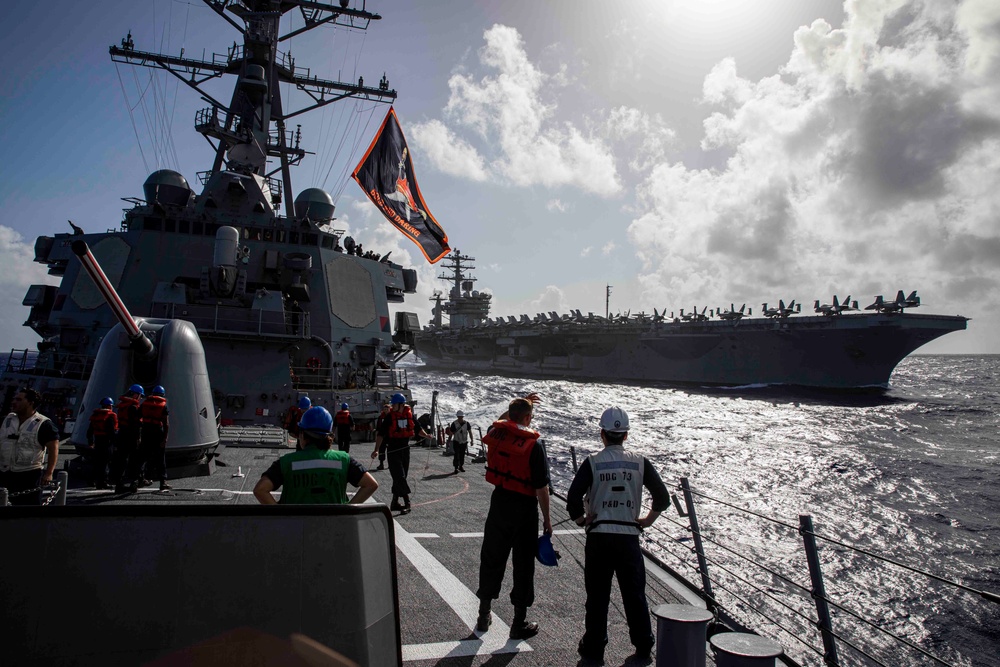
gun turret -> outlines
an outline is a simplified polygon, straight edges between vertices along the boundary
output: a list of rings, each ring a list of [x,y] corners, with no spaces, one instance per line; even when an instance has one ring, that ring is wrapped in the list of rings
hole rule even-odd
[[[130,347],[144,357],[149,358],[155,356],[156,351],[151,341],[142,333],[121,299],[101,268],[86,242],[81,240],[72,241],[71,247],[74,254],[78,257],[100,293],[109,306],[128,336]]]

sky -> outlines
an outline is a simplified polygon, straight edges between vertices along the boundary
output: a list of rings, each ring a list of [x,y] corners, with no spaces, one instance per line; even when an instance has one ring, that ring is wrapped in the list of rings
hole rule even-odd
[[[863,307],[881,295],[918,290],[924,312],[972,317],[967,331],[950,334],[920,349],[929,353],[1000,353],[1000,4],[994,0],[630,0],[369,2],[366,8],[384,16],[367,33],[320,28],[281,46],[318,77],[375,84],[384,73],[399,96],[394,106],[409,144],[420,191],[453,247],[476,258],[476,288],[493,293],[493,315],[579,310],[604,314],[606,285],[611,285],[611,312],[671,311],[797,301],[804,309],[850,295]],[[141,196],[144,177],[157,168],[173,168],[197,185],[197,172],[209,169],[214,152],[193,128],[194,113],[207,104],[170,74],[113,63],[107,51],[131,30],[136,49],[210,59],[231,46],[238,33],[196,0],[104,0],[99,3],[14,1],[6,3],[0,38],[4,67],[0,72],[0,305],[0,348],[33,346],[38,337],[21,325],[29,311],[19,304],[29,284],[56,281],[32,261],[35,236],[69,231],[68,218],[89,232],[118,228],[127,196]],[[419,273],[420,286],[402,307],[429,321],[432,290],[447,288],[413,244],[384,221],[349,176],[385,114],[387,107],[351,101],[300,116],[303,147],[312,152],[292,174],[294,190],[321,186],[335,196],[338,229]],[[303,92],[283,86],[285,108],[299,109],[309,101]],[[232,78],[206,84],[209,93],[228,101]],[[300,28],[303,19],[294,15],[282,27]]]

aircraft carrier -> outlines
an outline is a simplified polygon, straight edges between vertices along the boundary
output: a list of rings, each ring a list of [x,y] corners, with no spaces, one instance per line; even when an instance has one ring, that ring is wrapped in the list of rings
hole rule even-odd
[[[542,313],[490,318],[491,295],[474,289],[473,258],[455,251],[442,264],[451,271],[438,277],[451,284],[447,300],[442,292],[435,292],[432,322],[415,335],[417,354],[429,367],[540,377],[587,380],[645,382],[715,386],[782,385],[837,390],[885,389],[896,364],[920,346],[952,331],[965,330],[968,321],[966,317],[906,313],[920,304],[915,292],[886,302],[882,297],[859,313],[856,301],[833,299],[833,304],[814,303],[816,314],[804,316],[794,302],[770,309],[765,302],[760,317],[751,317],[752,309],[716,308],[690,312],[612,315]]]

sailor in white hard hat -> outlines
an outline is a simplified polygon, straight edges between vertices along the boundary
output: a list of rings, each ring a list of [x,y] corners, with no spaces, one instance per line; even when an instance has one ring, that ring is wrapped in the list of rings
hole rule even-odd
[[[645,457],[625,450],[623,444],[629,433],[629,416],[622,408],[616,406],[606,409],[600,418],[600,436],[605,448],[585,459],[574,479],[567,495],[567,512],[579,525],[586,526],[585,569],[586,607],[585,632],[577,651],[586,659],[602,660],[607,640],[607,619],[612,577],[617,575],[631,640],[638,658],[649,658],[654,643],[645,591],[645,567],[639,543],[640,531],[652,525],[661,512],[669,507],[669,493],[654,467]],[[642,489],[644,485],[652,497],[651,509],[642,517]],[[588,504],[585,511],[584,496]]]
[[[454,473],[465,472],[464,465],[465,456],[472,436],[472,425],[464,419],[464,413],[461,409],[456,412],[456,419],[446,428],[446,433],[450,437],[454,455],[453,457]]]

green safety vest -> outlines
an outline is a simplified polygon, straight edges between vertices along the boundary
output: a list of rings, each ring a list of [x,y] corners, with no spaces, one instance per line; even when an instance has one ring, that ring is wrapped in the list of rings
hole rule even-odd
[[[312,447],[285,455],[279,459],[283,478],[283,488],[279,504],[345,504],[349,501],[346,494],[347,480],[350,457],[348,453],[333,449],[323,451]]]

